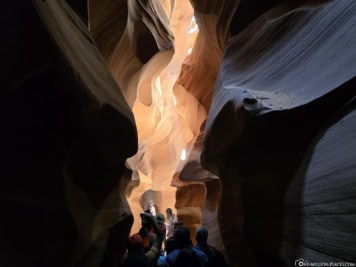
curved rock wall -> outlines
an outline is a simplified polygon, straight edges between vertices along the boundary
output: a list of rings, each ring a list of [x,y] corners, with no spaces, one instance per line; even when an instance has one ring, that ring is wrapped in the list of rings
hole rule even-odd
[[[218,215],[220,230],[232,266],[294,266],[296,260],[301,258],[309,262],[354,262],[355,230],[350,224],[355,215],[355,203],[350,190],[354,192],[355,161],[350,158],[356,152],[353,142],[336,141],[343,135],[346,141],[354,135],[355,124],[350,116],[343,113],[344,108],[355,109],[352,100],[355,96],[355,50],[353,44],[355,40],[355,5],[353,1],[337,1],[318,7],[297,9],[280,16],[281,6],[271,9],[238,33],[228,42],[214,94],[213,101],[208,117],[201,164],[221,177],[222,191]],[[336,212],[341,203],[348,203],[343,208]],[[327,196],[325,191],[338,196]],[[346,158],[339,156],[342,150]],[[345,126],[341,126],[341,122],[348,122]]]
[[[6,247],[0,260],[3,266],[111,266],[118,262],[125,249],[126,237],[140,227],[139,214],[150,200],[154,201],[157,212],[163,213],[167,207],[174,208],[180,220],[190,227],[192,238],[197,227],[203,223],[209,230],[209,243],[224,251],[231,266],[295,266],[296,259],[311,262],[355,262],[355,186],[356,168],[355,141],[356,5],[353,0],[330,1],[316,0],[235,1],[141,0],[120,1],[106,0],[74,1],[35,1],[25,4],[14,1],[4,1],[1,8],[4,40],[0,44],[4,52],[1,97],[1,141],[2,193],[5,215],[1,223],[1,237]]]
[[[1,157],[1,200],[3,215],[0,225],[3,245],[0,260],[0,266],[98,266],[102,263],[109,266],[122,255],[133,219],[132,215],[123,192],[132,174],[125,167],[125,160],[137,152],[137,133],[133,115],[87,28],[82,21],[64,1],[3,1],[1,11],[3,29],[1,42],[2,60],[0,111],[1,129],[0,137]]]
[[[175,206],[175,188],[189,185],[179,180],[179,174],[186,163],[193,148],[195,141],[201,130],[201,126],[206,118],[207,111],[205,106],[201,104],[194,93],[185,87],[184,83],[176,82],[182,78],[189,79],[196,74],[192,72],[187,75],[182,74],[181,67],[183,63],[193,65],[211,65],[214,61],[213,78],[207,81],[209,88],[201,92],[202,98],[206,91],[211,94],[218,69],[219,63],[213,56],[209,64],[196,59],[211,48],[204,48],[204,52],[193,47],[195,38],[201,38],[200,44],[205,47],[212,33],[216,34],[216,22],[209,24],[202,14],[198,16],[202,22],[206,20],[205,33],[197,33],[197,22],[193,18],[193,9],[189,1],[131,1],[127,7],[128,18],[120,17],[121,21],[116,23],[123,25],[127,21],[124,33],[118,32],[119,39],[114,49],[110,53],[102,46],[102,53],[107,59],[110,68],[134,113],[139,136],[139,147],[137,155],[128,161],[131,168],[135,170],[140,177],[140,183],[132,192],[129,199],[136,216],[133,231],[137,230],[140,225],[139,214],[150,199],[146,196],[152,196],[158,210],[164,212],[166,208]],[[89,21],[94,26],[89,28],[97,38],[99,44],[106,41],[101,35],[109,25],[100,23],[108,15],[95,10],[95,0]],[[214,48],[216,56],[221,59],[222,52],[221,48]],[[213,20],[218,21],[218,11],[212,9],[211,13],[215,12]],[[215,42],[210,45],[218,47],[218,39],[213,37]],[[202,67],[197,67],[200,77]],[[150,194],[145,194],[150,190],[156,193]],[[187,159],[181,159],[184,152]],[[162,202],[160,195],[166,196]],[[144,202],[140,199],[145,193]],[[206,103],[211,102],[211,96]],[[114,3],[106,5],[119,5]]]

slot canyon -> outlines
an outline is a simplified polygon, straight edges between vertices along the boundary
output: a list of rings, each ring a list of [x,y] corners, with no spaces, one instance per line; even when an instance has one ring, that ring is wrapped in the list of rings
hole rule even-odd
[[[169,207],[190,230],[192,241],[198,227],[203,224],[209,231],[208,243],[222,251],[230,267],[329,266],[356,266],[356,0],[43,0],[2,0],[0,6],[2,30],[1,43],[2,60],[0,109],[1,193],[2,205],[0,266],[9,267],[116,267],[124,253],[128,237],[141,227],[140,214],[152,200],[158,213],[164,213]],[[332,263],[345,265],[306,265],[310,263]]]

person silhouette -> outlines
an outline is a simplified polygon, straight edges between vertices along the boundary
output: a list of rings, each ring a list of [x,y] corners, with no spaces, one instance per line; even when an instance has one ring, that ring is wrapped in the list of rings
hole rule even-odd
[[[224,257],[222,253],[215,248],[211,246],[209,246],[207,242],[208,236],[208,229],[203,226],[202,226],[197,229],[195,238],[197,243],[194,247],[195,249],[200,251],[204,253],[208,258],[208,262],[206,263],[206,267],[225,267],[228,265],[227,264]]]

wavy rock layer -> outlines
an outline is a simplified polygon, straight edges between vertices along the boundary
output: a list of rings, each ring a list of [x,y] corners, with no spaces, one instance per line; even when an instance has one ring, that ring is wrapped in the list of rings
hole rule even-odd
[[[139,151],[128,163],[140,177],[140,185],[131,191],[130,204],[137,215],[150,199],[154,200],[160,213],[174,204],[180,218],[194,230],[198,224],[203,223],[210,229],[210,241],[221,249],[225,249],[231,266],[264,266],[293,265],[298,258],[303,257],[307,260],[323,260],[321,251],[330,256],[326,244],[315,247],[320,253],[306,253],[301,244],[296,251],[283,236],[291,236],[302,244],[306,233],[299,223],[309,224],[303,220],[291,226],[289,218],[303,214],[303,191],[296,197],[293,193],[295,179],[309,179],[299,171],[309,167],[305,162],[311,152],[311,145],[318,135],[333,126],[330,121],[341,116],[339,112],[355,95],[352,79],[355,75],[355,50],[353,46],[355,33],[355,3],[346,1],[192,1],[192,8],[187,1],[154,1],[150,2],[130,1],[126,29],[111,38],[119,41],[112,51],[103,50],[111,70],[134,113],[139,135]],[[335,260],[354,260],[345,245],[333,256]],[[343,224],[339,223],[334,233],[340,233]],[[119,25],[124,25],[127,18],[123,17]],[[294,210],[291,205],[299,205],[299,210]],[[199,26],[199,32],[194,32],[195,25]],[[316,235],[323,236],[323,228]],[[344,178],[352,185],[351,178]],[[93,34],[99,38],[93,27]],[[162,202],[162,193],[166,196]]]
[[[216,36],[216,22],[209,24],[207,19],[202,15],[201,21],[207,20],[205,33],[197,33],[197,23],[193,18],[193,9],[189,1],[130,1],[127,10],[127,24],[125,17],[120,17],[119,25],[126,25],[124,32],[120,31],[108,42],[111,43],[118,39],[116,46],[112,50],[104,45],[100,45],[102,54],[106,57],[111,70],[134,113],[139,136],[139,147],[137,155],[128,161],[129,166],[140,176],[140,185],[132,191],[129,200],[134,211],[135,219],[134,232],[140,225],[139,214],[150,199],[146,195],[143,200],[137,201],[148,189],[160,193],[151,195],[159,211],[164,213],[166,208],[175,206],[175,188],[190,185],[180,180],[179,174],[188,160],[190,153],[201,130],[201,126],[206,119],[207,110],[183,83],[176,82],[182,75],[181,67],[184,61],[192,66],[196,63],[201,66],[205,63],[195,59],[211,48],[204,48],[204,51],[195,51],[190,54],[188,63],[187,56],[192,49],[196,38],[205,38],[202,44],[212,35],[214,41],[211,45],[218,47],[218,42]],[[112,13],[103,14],[102,9],[95,10],[96,1],[93,1],[90,19],[92,33],[98,40],[99,45],[109,41],[105,38],[105,28],[109,26],[100,22]],[[209,80],[209,88],[207,92],[211,94],[219,66],[219,60],[213,58],[208,65],[213,66],[213,79]],[[201,180],[188,171],[188,179]],[[217,57],[221,59],[222,49],[215,48]],[[163,201],[157,196],[161,194],[168,196]],[[201,170],[199,162],[200,147],[197,151],[198,166]],[[109,6],[117,6],[121,3],[105,3]],[[192,74],[184,75],[185,79],[191,79]],[[214,14],[214,20],[218,21],[218,16]],[[205,171],[203,179],[209,174]],[[205,92],[201,91],[202,98]],[[195,204],[191,203],[193,209]]]
[[[208,118],[203,149],[202,164],[220,176],[222,183],[222,194],[218,216],[221,234],[232,266],[294,266],[294,262],[300,258],[310,262],[335,262],[354,261],[355,233],[349,223],[355,216],[355,203],[350,191],[355,181],[355,161],[347,157],[355,153],[353,142],[336,141],[343,135],[342,140],[347,140],[355,134],[351,129],[356,127],[351,116],[343,113],[345,108],[354,109],[354,105],[350,102],[355,96],[355,49],[351,44],[355,42],[355,3],[351,1],[336,1],[319,7],[300,9],[275,18],[280,9],[270,9],[265,16],[258,18],[228,42]],[[349,203],[337,212],[340,203]],[[326,196],[325,192],[334,192],[336,196]],[[270,15],[274,19],[265,22]],[[345,158],[340,156],[341,151],[345,153]],[[343,127],[341,121],[349,123]]]
[[[2,59],[1,122],[0,140],[1,152],[2,202],[7,204],[1,224],[1,240],[6,246],[0,258],[1,266],[112,266],[117,263],[124,252],[127,236],[140,228],[140,214],[150,200],[154,201],[157,212],[163,213],[169,206],[191,230],[192,240],[198,226],[203,224],[209,228],[209,243],[224,251],[231,266],[295,266],[295,260],[314,262],[356,262],[355,206],[356,148],[355,78],[356,72],[356,4],[354,0],[329,1],[317,0],[231,1],[113,0],[67,1],[35,1],[24,3],[4,1],[1,9],[4,40],[0,44],[4,55]]]

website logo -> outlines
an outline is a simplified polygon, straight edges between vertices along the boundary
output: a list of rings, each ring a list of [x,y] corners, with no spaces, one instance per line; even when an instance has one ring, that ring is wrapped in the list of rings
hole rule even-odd
[[[300,259],[295,260],[294,265],[297,267],[310,266],[317,267],[324,266],[331,267],[356,267],[356,264],[353,262],[310,262],[302,258],[298,258]]]
[[[295,266],[307,266],[306,263],[307,263],[303,258],[299,258],[301,259],[295,260]]]

